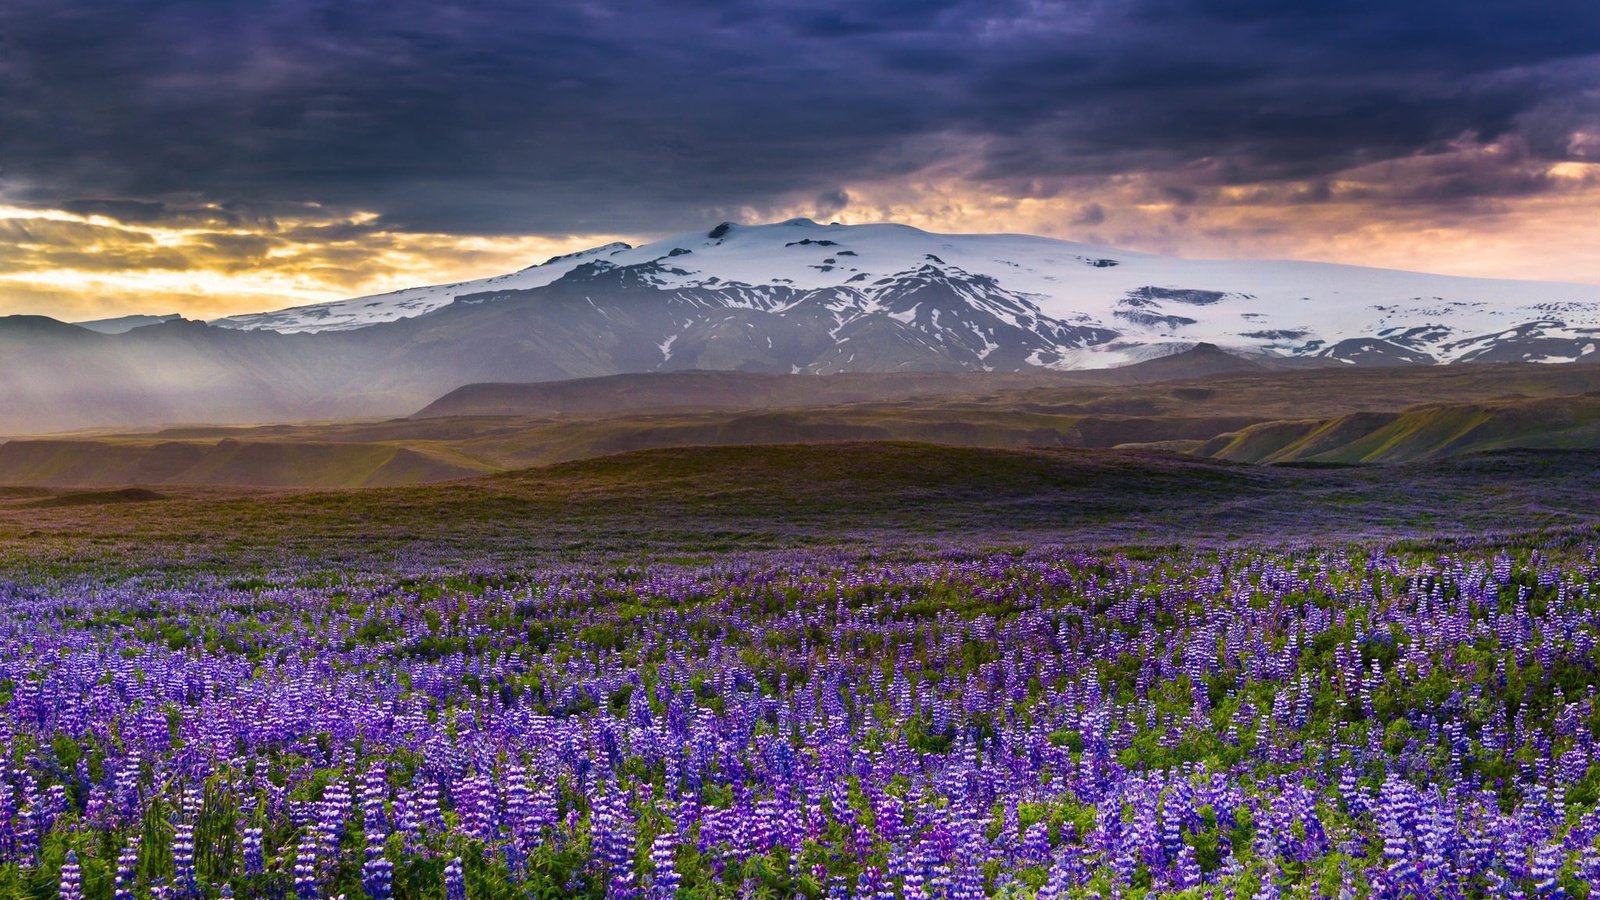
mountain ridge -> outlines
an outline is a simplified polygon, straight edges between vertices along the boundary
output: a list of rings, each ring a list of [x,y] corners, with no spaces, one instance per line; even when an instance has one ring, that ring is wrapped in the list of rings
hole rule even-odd
[[[836,315],[884,313],[925,330],[931,310],[877,296],[902,280],[947,281],[964,300],[1051,345],[1022,353],[1024,363],[1057,368],[1098,368],[1138,360],[1168,344],[1185,346],[1204,341],[1247,352],[1400,364],[1482,359],[1552,361],[1590,356],[1600,335],[1600,286],[1472,278],[1292,260],[1186,260],[1021,234],[936,234],[897,224],[820,225],[805,218],[766,225],[722,224],[707,231],[675,235],[635,247],[617,242],[557,257],[508,275],[216,320],[218,326],[289,331],[348,330],[436,311],[450,305],[550,286],[565,279],[602,280],[609,271],[621,287],[722,292],[717,305],[789,315],[822,307]],[[944,335],[994,335],[985,323],[964,322]]]
[[[706,370],[792,374],[928,372],[1068,373],[1156,360],[1198,347],[1216,347],[1224,367],[1317,365],[1386,366],[1455,362],[1600,360],[1600,286],[1480,281],[1312,264],[1191,262],[1016,235],[936,235],[897,225],[840,226],[793,220],[773,226],[723,226],[634,248],[612,244],[556,258],[523,271],[420,295],[398,291],[361,327],[294,327],[350,315],[337,304],[271,314],[279,329],[172,319],[109,335],[41,317],[0,318],[0,435],[178,423],[242,423],[407,415],[461,386],[486,382],[545,382],[628,373]],[[1466,292],[1406,300],[1406,291]]]

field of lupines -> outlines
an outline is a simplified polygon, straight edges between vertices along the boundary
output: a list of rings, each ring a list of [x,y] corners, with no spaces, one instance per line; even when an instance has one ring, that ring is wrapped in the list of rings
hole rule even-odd
[[[782,897],[835,898],[1120,897],[1586,897],[1600,877],[1599,603],[1595,547],[1552,547],[1433,552],[1370,548],[1146,553],[813,553],[729,558],[715,564],[438,573],[407,578],[290,570],[250,582],[198,576],[178,584],[134,578],[0,583],[0,781],[0,897]]]

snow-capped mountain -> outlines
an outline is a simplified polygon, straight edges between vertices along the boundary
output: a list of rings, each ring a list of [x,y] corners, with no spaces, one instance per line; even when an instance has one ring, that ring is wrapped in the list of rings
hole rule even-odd
[[[621,301],[654,298],[665,318],[647,340],[657,368],[683,368],[689,348],[700,348],[694,364],[706,364],[706,341],[746,345],[759,333],[760,367],[808,371],[948,367],[1012,370],[1040,366],[1060,369],[1110,367],[1206,343],[1250,353],[1374,364],[1600,359],[1600,286],[1469,278],[1296,261],[1184,260],[1024,235],[941,235],[899,225],[824,225],[797,219],[770,225],[723,225],[634,247],[619,242],[556,258],[513,274],[218,320],[217,327],[290,333],[362,330],[386,322],[436,315],[453,306],[536,301],[543,289],[589,289],[589,304],[603,310]],[[732,360],[739,352],[718,352],[711,357]]]
[[[585,262],[613,253],[631,249],[629,245],[618,242],[552,258],[543,263],[509,274],[456,283],[404,289],[382,294],[301,306],[270,312],[237,315],[216,320],[211,323],[218,326],[251,330],[268,330],[289,333],[352,330],[380,323],[418,316],[450,304],[459,296],[498,290],[518,290],[546,286]]]
[[[407,414],[468,383],[544,382],[596,376],[691,369],[774,373],[1049,372],[1052,378],[1165,356],[1205,343],[1276,365],[1409,365],[1446,362],[1519,361],[1600,363],[1600,286],[1478,280],[1309,263],[1183,261],[1017,235],[942,236],[896,225],[826,226],[797,220],[765,226],[725,225],[640,246],[607,245],[494,278],[218,321],[130,320],[74,326],[43,317],[0,317],[0,433],[175,422],[252,422]]]

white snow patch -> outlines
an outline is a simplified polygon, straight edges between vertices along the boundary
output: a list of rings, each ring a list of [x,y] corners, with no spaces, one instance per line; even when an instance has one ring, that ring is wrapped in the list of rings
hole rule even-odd
[[[224,327],[298,331],[346,330],[431,313],[465,296],[482,295],[473,302],[494,302],[500,293],[546,286],[585,263],[625,266],[662,260],[663,269],[654,279],[663,289],[738,288],[733,305],[784,312],[789,290],[831,289],[831,296],[812,300],[830,311],[838,328],[859,317],[883,312],[874,299],[875,283],[931,266],[951,274],[951,286],[976,307],[1018,327],[1031,329],[1039,314],[1064,322],[1114,329],[1121,336],[1114,342],[1083,350],[1065,350],[1055,367],[1069,369],[1122,364],[1204,341],[1239,350],[1294,350],[1296,341],[1322,340],[1324,348],[1340,340],[1427,326],[1429,332],[1409,339],[1415,349],[1447,362],[1500,341],[1530,337],[1522,327],[1535,322],[1546,336],[1579,339],[1600,330],[1600,286],[1468,278],[1311,262],[1177,259],[1018,234],[940,235],[901,225],[821,225],[801,219],[771,225],[741,226],[676,235],[635,248],[612,244],[557,259],[509,275],[217,320]],[[992,277],[1003,293],[979,290],[960,273]],[[1213,303],[1184,302],[1184,294],[1162,292],[1215,291],[1222,295]],[[1118,311],[1150,313],[1152,323],[1145,326],[1115,315]],[[1195,321],[1178,329],[1162,324],[1171,315]],[[1131,294],[1146,288],[1144,305],[1128,306]],[[1305,331],[1305,338],[1285,340],[1273,332]],[[901,322],[913,321],[915,309],[893,314]],[[826,257],[837,260],[826,273],[817,264]],[[666,257],[678,247],[691,252]]]

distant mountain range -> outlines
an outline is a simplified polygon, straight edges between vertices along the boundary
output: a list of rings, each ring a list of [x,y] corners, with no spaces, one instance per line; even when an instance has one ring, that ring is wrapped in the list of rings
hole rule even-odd
[[[79,327],[103,334],[123,334],[136,328],[182,320],[180,313],[154,315],[138,314],[94,320],[73,322]]]
[[[1020,235],[938,235],[899,225],[822,225],[799,219],[759,227],[728,224],[635,247],[612,243],[503,276],[199,323],[160,317],[69,325],[40,317],[0,318],[0,433],[180,422],[244,422],[407,414],[460,386],[481,382],[537,382],[612,374],[697,369],[779,373],[1029,371],[1103,368],[1166,356],[1206,342],[1270,366],[1391,365],[1501,361],[1600,362],[1600,286],[1472,279],[1314,263],[1180,260]]]

